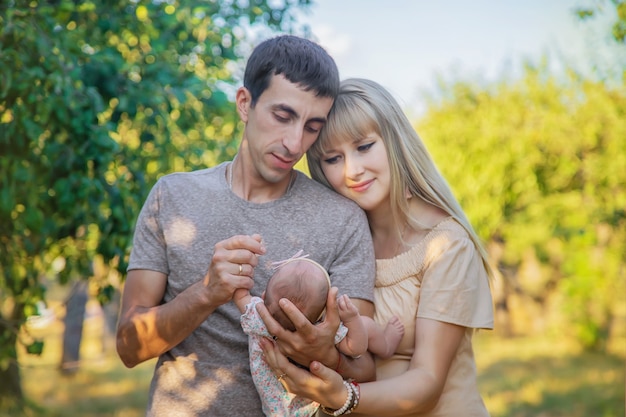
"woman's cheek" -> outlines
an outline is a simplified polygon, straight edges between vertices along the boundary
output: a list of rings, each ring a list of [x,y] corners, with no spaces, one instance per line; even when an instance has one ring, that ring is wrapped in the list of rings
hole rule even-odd
[[[342,194],[345,192],[342,188],[343,180],[342,172],[333,165],[323,171],[328,181],[334,190]]]

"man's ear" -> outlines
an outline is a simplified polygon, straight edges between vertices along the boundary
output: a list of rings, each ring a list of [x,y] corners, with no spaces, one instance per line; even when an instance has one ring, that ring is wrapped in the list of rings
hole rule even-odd
[[[241,87],[237,90],[236,97],[236,103],[237,111],[241,119],[246,124],[248,120],[248,114],[251,104],[251,95],[249,90],[245,87]]]

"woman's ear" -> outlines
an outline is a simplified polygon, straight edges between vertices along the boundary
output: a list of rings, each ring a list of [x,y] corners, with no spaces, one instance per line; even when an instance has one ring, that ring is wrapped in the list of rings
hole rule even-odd
[[[241,119],[246,124],[248,120],[248,113],[250,108],[251,102],[251,95],[249,90],[245,87],[241,87],[237,90],[236,97],[236,103],[237,111]]]

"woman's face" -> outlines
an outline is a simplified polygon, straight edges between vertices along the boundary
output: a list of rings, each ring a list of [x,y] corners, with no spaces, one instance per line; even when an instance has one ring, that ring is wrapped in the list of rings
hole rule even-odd
[[[390,191],[390,170],[385,146],[381,137],[375,133],[370,133],[364,137],[349,141],[334,143],[321,159],[321,166],[325,176],[335,191],[354,201],[363,209],[368,212],[388,206]]]

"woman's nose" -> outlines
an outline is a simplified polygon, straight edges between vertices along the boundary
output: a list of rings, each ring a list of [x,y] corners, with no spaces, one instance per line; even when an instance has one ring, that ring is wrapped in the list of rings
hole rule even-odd
[[[353,178],[357,177],[364,172],[363,165],[359,162],[357,158],[346,156],[345,159],[345,173],[346,177]]]

